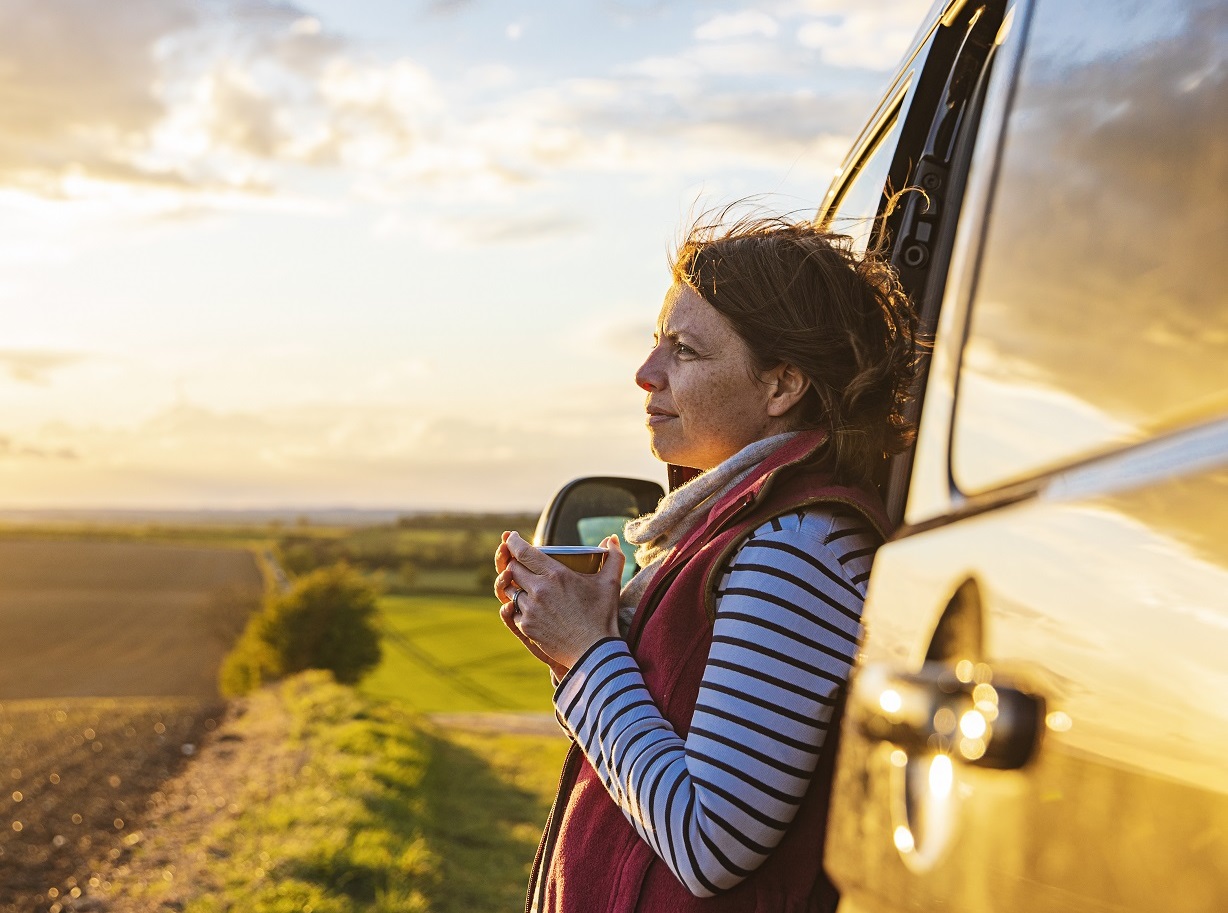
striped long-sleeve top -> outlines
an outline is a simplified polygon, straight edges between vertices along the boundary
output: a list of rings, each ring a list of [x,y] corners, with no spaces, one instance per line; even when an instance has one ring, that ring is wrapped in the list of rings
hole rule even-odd
[[[822,507],[780,517],[756,529],[730,560],[718,588],[712,643],[688,737],[680,738],[655,706],[625,640],[610,637],[595,644],[559,683],[554,700],[558,714],[633,827],[695,896],[710,896],[735,886],[766,860],[795,816],[818,762],[838,690],[846,683],[861,632],[860,615],[876,537],[862,518]]]

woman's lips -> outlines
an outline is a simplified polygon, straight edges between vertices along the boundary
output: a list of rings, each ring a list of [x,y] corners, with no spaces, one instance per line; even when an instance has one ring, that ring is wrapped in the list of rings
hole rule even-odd
[[[646,424],[651,425],[659,424],[672,419],[677,418],[677,416],[673,414],[662,412],[649,410],[647,413]]]

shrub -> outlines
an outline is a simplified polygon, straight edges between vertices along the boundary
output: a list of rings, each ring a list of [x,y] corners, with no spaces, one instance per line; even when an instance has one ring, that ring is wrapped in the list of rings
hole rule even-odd
[[[329,670],[339,683],[353,684],[378,663],[381,654],[375,591],[360,575],[343,564],[317,570],[299,579],[288,592],[271,596],[262,611],[252,616],[238,641],[223,663],[220,674],[221,691],[228,696],[246,693],[265,683],[305,669]]]

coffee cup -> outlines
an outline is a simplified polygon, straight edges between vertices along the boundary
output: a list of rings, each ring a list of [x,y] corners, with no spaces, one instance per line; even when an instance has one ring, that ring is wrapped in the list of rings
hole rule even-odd
[[[538,547],[541,551],[570,569],[583,574],[594,574],[600,571],[607,552],[603,548],[587,546],[566,546],[557,545]]]

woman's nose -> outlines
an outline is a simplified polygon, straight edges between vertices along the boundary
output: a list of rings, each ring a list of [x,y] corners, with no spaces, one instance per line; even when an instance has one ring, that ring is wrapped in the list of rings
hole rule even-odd
[[[659,375],[654,363],[657,350],[655,347],[635,373],[635,381],[638,386],[648,392],[652,392],[660,388]]]

